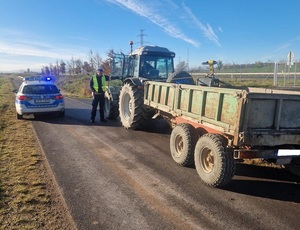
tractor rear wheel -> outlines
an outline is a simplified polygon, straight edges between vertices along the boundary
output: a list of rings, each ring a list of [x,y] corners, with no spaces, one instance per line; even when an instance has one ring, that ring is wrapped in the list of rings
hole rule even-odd
[[[170,75],[166,81],[167,82],[181,84],[195,85],[195,83],[192,76],[187,72],[185,71],[179,71],[175,72],[171,75]]]

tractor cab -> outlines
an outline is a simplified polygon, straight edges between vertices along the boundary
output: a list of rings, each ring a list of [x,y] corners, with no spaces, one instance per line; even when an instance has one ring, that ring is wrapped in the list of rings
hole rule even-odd
[[[142,46],[134,51],[127,55],[123,54],[114,54],[113,57],[111,67],[111,74],[112,78],[118,78],[122,80],[129,77],[144,78],[148,80],[161,81],[166,81],[170,75],[174,74],[174,61],[175,53],[168,50],[167,48],[155,46]]]

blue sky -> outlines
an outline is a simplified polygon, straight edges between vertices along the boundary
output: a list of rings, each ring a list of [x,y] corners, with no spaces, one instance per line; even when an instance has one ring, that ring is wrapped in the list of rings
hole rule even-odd
[[[257,61],[270,61],[277,62],[285,60],[288,52],[295,52],[295,60],[300,60],[300,21],[299,17],[300,1],[296,0],[287,0],[283,1],[275,0],[270,1],[254,0],[250,1],[236,0],[217,0],[213,1],[201,0],[0,0],[0,72],[12,71],[33,70],[39,70],[43,67],[60,60],[69,61],[72,57],[87,60],[89,51],[98,52],[104,60],[108,50],[112,49],[126,53],[130,51],[129,40],[134,42],[133,49],[140,46],[140,32],[144,30],[144,44],[163,46],[176,53],[175,64],[181,61],[188,61],[190,68],[197,67],[203,62],[210,59],[220,60],[224,63],[253,63]]]

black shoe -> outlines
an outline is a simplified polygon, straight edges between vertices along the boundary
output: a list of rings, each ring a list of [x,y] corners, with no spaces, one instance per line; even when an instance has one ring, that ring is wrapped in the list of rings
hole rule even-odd
[[[95,121],[91,119],[90,122],[91,123],[95,123]]]
[[[108,121],[105,119],[101,119],[100,121],[105,123],[106,122]]]

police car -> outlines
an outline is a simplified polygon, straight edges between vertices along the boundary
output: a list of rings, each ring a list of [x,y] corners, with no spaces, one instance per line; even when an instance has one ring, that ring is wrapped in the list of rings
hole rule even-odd
[[[50,113],[57,114],[61,117],[64,117],[65,113],[65,107],[64,98],[57,87],[52,80],[52,77],[27,77],[23,78],[23,82],[20,87],[18,91],[15,89],[16,96],[15,100],[16,114],[17,119],[22,119],[24,114],[48,114]]]

